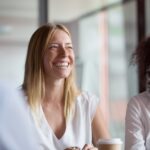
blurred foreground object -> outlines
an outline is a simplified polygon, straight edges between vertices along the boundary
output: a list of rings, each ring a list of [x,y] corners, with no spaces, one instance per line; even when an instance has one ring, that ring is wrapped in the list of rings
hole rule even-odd
[[[0,150],[38,150],[38,147],[36,142],[36,138],[33,126],[29,113],[27,106],[23,101],[21,94],[21,93],[14,88],[10,82],[0,82]]]

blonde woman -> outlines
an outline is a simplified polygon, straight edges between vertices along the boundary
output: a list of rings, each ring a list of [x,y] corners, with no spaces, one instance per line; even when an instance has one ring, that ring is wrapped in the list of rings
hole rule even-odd
[[[105,126],[102,114],[99,105],[99,100],[95,96],[88,93],[83,92],[79,92],[76,86],[74,78],[74,74],[75,58],[74,53],[73,46],[70,34],[67,28],[63,25],[59,25],[46,24],[37,29],[32,36],[29,43],[26,61],[25,66],[25,73],[23,85],[23,90],[27,98],[36,126],[38,132],[40,136],[39,141],[40,146],[45,149],[52,150],[61,150],[66,149],[70,147],[75,147],[82,148],[85,150],[95,150],[98,149],[94,146],[99,138],[106,138],[110,136]]]

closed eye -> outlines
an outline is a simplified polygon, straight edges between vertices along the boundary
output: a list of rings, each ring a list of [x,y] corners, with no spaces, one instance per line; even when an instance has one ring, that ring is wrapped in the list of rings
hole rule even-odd
[[[71,43],[67,43],[65,46],[66,48],[72,50],[73,49],[73,45]]]
[[[56,49],[60,46],[57,44],[50,44],[48,47],[48,49]]]
[[[67,48],[72,49],[74,48],[71,46],[67,46]]]

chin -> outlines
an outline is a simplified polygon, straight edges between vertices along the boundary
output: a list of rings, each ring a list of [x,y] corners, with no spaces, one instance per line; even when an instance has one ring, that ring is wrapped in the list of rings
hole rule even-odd
[[[70,73],[65,74],[67,73],[63,74],[59,74],[55,75],[58,76],[56,77],[60,79],[64,79],[69,77]]]
[[[68,78],[70,74],[66,75],[62,75],[59,77],[66,79],[64,78]]]

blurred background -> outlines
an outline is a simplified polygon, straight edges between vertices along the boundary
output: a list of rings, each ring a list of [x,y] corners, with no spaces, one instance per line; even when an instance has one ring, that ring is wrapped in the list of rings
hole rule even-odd
[[[138,68],[130,64],[131,55],[140,40],[144,37],[150,34],[150,0],[25,0],[0,0],[0,80],[10,80],[16,83],[16,87],[21,85],[23,80],[25,59],[27,50],[28,42],[32,34],[37,28],[38,26],[48,22],[64,23],[71,31],[76,56],[77,82],[80,89],[92,92],[100,98],[101,102],[101,106],[104,113],[107,124],[113,137],[120,137],[124,142],[124,127],[126,107],[127,103],[132,96],[143,90],[140,86],[140,81],[138,78]]]

